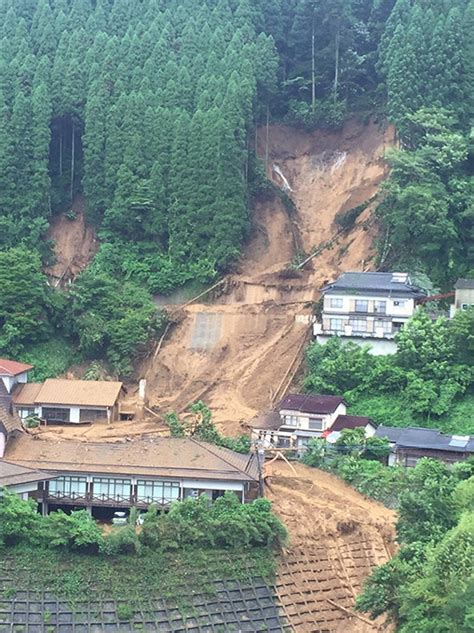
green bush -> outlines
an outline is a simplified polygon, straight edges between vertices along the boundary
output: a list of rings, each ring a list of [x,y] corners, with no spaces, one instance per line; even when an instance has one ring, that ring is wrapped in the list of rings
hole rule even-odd
[[[19,355],[18,359],[24,362],[31,364],[34,368],[29,375],[29,380],[34,381],[41,382],[49,378],[53,378],[65,373],[74,363],[80,362],[81,359],[76,348],[71,342],[60,336],[55,336],[46,341],[29,346],[27,351]]]
[[[117,606],[117,616],[119,620],[125,621],[129,621],[133,618],[134,614],[134,610],[130,604],[126,603],[122,603]]]
[[[137,554],[140,549],[140,542],[134,525],[127,525],[125,526],[114,526],[109,534],[105,537],[102,551],[108,555],[129,554]]]
[[[241,504],[233,493],[227,492],[213,503],[206,495],[202,495],[197,499],[189,498],[181,502],[174,503],[168,513],[161,513],[152,507],[146,513],[143,526],[139,536],[141,542],[149,547],[170,550],[188,546],[202,547],[243,548],[263,545],[267,547],[277,547],[286,541],[286,530],[281,522],[271,511],[271,505],[266,499],[259,499],[249,504]]]
[[[97,523],[86,510],[72,511],[69,515],[60,510],[50,513],[45,519],[44,517],[44,527],[48,542],[53,547],[62,548],[70,550],[83,551],[90,553],[98,553],[104,546],[104,538],[101,530]]]
[[[246,454],[250,452],[251,445],[250,438],[246,435],[242,435],[236,438],[232,438],[221,435],[216,428],[212,420],[212,414],[210,410],[202,401],[198,401],[189,407],[188,411],[195,414],[198,420],[194,428],[189,430],[189,434],[197,439],[241,453]],[[187,435],[186,422],[180,420],[178,415],[174,412],[165,415],[165,420],[173,437],[184,437]]]
[[[20,542],[35,543],[40,537],[40,533],[43,519],[37,512],[36,503],[32,500],[23,500],[17,495],[5,489],[0,489],[0,546],[9,546]]]

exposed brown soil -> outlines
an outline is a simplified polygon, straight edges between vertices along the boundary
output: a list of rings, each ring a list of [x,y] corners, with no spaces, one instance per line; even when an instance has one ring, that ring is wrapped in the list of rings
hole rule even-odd
[[[87,266],[98,250],[98,244],[95,232],[92,227],[86,224],[84,212],[84,201],[81,195],[74,200],[72,208],[76,215],[76,219],[70,221],[63,212],[54,218],[49,229],[48,235],[54,242],[54,252],[56,256],[56,262],[44,271],[53,279],[55,284],[63,284],[75,278]]]
[[[257,204],[253,216],[253,236],[246,248],[239,271],[228,277],[212,305],[197,303],[182,309],[179,324],[171,330],[157,357],[145,367],[150,402],[164,410],[184,410],[193,400],[202,399],[212,408],[216,422],[228,433],[239,433],[241,422],[272,405],[279,392],[278,387],[295,357],[301,357],[302,344],[309,334],[308,318],[311,313],[311,302],[317,300],[321,285],[344,270],[359,270],[370,267],[374,253],[372,243],[377,230],[370,205],[359,217],[353,230],[306,265],[300,273],[290,279],[284,272],[295,253],[295,241],[299,242],[307,253],[336,234],[339,227],[333,223],[337,212],[352,208],[373,197],[386,173],[383,155],[393,138],[393,131],[371,123],[367,125],[351,121],[341,132],[317,132],[309,134],[279,125],[270,127],[268,173],[278,185],[282,182],[272,168],[275,164],[288,180],[292,189],[290,193],[298,212],[290,217],[279,198]],[[258,152],[263,157],[265,136],[262,130],[258,137]]]
[[[382,622],[369,622],[365,615],[352,615],[356,595],[361,591],[363,582],[374,566],[386,562],[395,553],[395,513],[381,505],[364,497],[336,477],[324,472],[297,463],[293,464],[296,473],[283,461],[279,460],[266,467],[266,493],[273,504],[273,508],[287,526],[290,536],[289,546],[281,557],[275,586],[283,609],[295,631],[316,633],[323,632],[334,633],[343,631],[361,633],[384,630]]]

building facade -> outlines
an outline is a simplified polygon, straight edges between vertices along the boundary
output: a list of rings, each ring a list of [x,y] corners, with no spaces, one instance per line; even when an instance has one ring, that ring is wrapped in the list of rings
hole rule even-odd
[[[407,273],[356,273],[350,272],[344,274],[337,280],[323,288],[323,307],[321,320],[314,322],[313,330],[318,342],[324,344],[331,336],[339,336],[346,340],[351,340],[358,344],[369,344],[373,354],[387,354],[396,352],[395,336],[414,313],[417,300],[425,296],[425,292],[412,284]]]
[[[311,438],[326,437],[331,431],[338,432],[344,428],[350,428],[365,427],[367,435],[373,435],[376,427],[364,416],[346,416],[347,406],[342,397],[329,395],[288,394],[276,410],[257,417],[248,424],[253,442],[259,447],[265,449],[279,448],[292,449],[303,452]]]
[[[427,457],[448,463],[452,463],[464,460],[474,455],[474,436],[446,435],[434,429],[416,427],[400,428],[380,425],[375,433],[377,437],[389,439],[391,450],[388,460],[388,465],[401,465],[407,467],[415,467],[420,458]]]
[[[86,508],[93,514],[100,509],[108,508],[114,510],[133,507],[145,508],[152,503],[164,508],[174,501],[204,494],[214,499],[228,491],[233,491],[242,502],[257,497],[259,480],[258,457],[254,454],[242,454],[189,438],[158,437],[148,440],[135,440],[127,442],[84,442],[69,440],[53,442],[21,433],[8,441],[4,458],[11,464],[23,468],[48,473],[29,496],[37,501],[43,513],[60,508]]]
[[[13,408],[18,414],[22,420],[31,415],[36,415],[47,424],[67,424],[90,423],[98,420],[102,420],[110,422],[118,419],[119,411],[119,401],[123,387],[122,382],[48,379],[43,383],[27,383],[20,386],[13,392],[12,401]]]
[[[455,301],[450,307],[450,317],[452,318],[458,310],[463,310],[474,309],[474,279],[459,279],[455,285]]]

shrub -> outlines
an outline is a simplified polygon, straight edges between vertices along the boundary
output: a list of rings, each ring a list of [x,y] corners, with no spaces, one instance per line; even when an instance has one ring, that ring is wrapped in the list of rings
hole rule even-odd
[[[4,489],[0,491],[0,545],[12,545],[22,541],[33,542],[38,538],[40,531],[42,522],[42,518],[37,512],[36,505],[33,500],[24,501],[16,494]]]
[[[104,547],[104,538],[101,529],[89,513],[85,510],[74,511],[67,515],[63,511],[59,510],[45,517],[45,527],[49,544],[53,547],[64,548],[70,550],[86,551],[90,553],[96,553]]]
[[[271,503],[264,499],[258,499],[249,504],[241,504],[234,493],[227,492],[213,503],[206,495],[202,495],[197,499],[191,498],[172,504],[169,514],[160,513],[153,507],[146,513],[142,530],[139,537],[142,544],[155,548],[170,550],[189,545],[203,547],[239,548],[262,545],[269,547],[279,547],[287,538],[286,530],[281,522],[271,511]]]
[[[135,527],[131,525],[125,526],[114,526],[109,534],[105,538],[102,550],[106,555],[129,554],[135,554],[139,552],[140,548],[140,542]]]
[[[122,603],[117,606],[117,616],[119,620],[125,621],[129,621],[133,618],[134,614],[134,611],[131,605],[127,603]]]
[[[361,214],[368,206],[372,200],[369,200],[355,207],[349,209],[345,211],[341,211],[337,213],[334,220],[337,225],[342,229],[349,229],[353,227],[357,219]]]

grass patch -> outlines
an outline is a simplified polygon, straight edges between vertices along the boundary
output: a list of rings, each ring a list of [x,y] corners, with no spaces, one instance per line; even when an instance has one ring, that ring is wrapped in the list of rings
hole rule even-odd
[[[147,550],[141,555],[122,555],[111,558],[69,553],[23,546],[17,546],[0,553],[0,566],[8,577],[14,579],[15,587],[31,591],[49,591],[73,605],[85,600],[92,595],[97,599],[123,601],[129,610],[151,599],[158,597],[171,600],[181,609],[186,610],[190,596],[197,592],[213,593],[213,582],[218,580],[247,582],[259,576],[269,583],[274,579],[276,559],[273,551],[263,547],[244,551],[199,549],[184,549],[171,553]],[[4,586],[4,596],[13,592],[12,588]]]
[[[359,399],[350,406],[350,414],[368,416],[379,424],[395,427],[419,426],[437,429],[445,433],[474,435],[474,422],[472,414],[474,407],[474,395],[466,395],[453,406],[450,413],[440,417],[434,416],[415,416],[411,413],[403,396],[375,395]]]
[[[30,372],[29,377],[29,382],[41,382],[49,378],[53,378],[66,372],[71,365],[78,362],[78,351],[70,342],[61,337],[53,337],[50,340],[29,346],[27,351],[19,356],[18,360],[33,365],[35,369]]]

